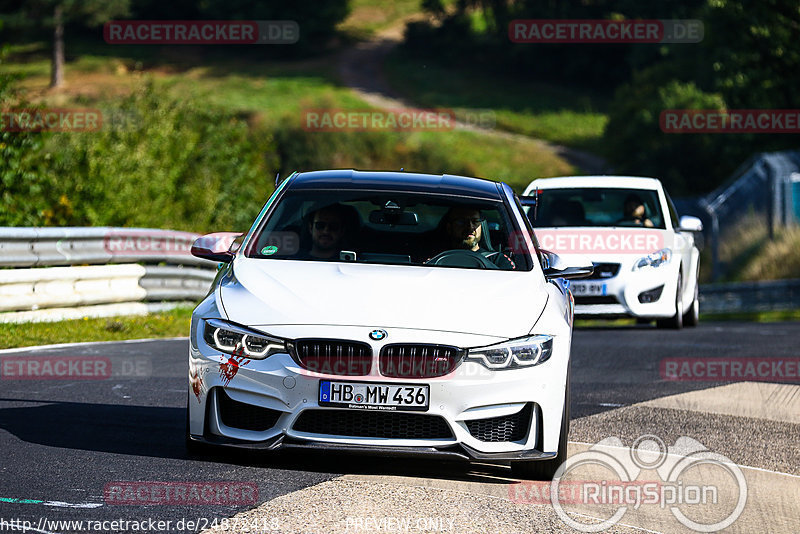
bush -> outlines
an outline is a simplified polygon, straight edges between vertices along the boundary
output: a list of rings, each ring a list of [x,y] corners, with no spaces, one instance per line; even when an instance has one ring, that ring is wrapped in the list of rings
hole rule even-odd
[[[200,102],[174,100],[149,84],[125,99],[117,110],[103,110],[104,125],[96,132],[47,134],[40,150],[29,151],[27,173],[10,199],[10,210],[0,213],[0,224],[144,226],[200,231],[217,230],[246,230],[272,190],[273,183],[266,170],[278,167],[270,137],[252,135],[247,122],[242,118],[204,106]],[[25,188],[30,194],[19,194]]]
[[[46,187],[37,171],[38,158],[36,156],[41,147],[44,134],[33,132],[12,132],[0,127],[0,224],[9,225],[34,225],[38,219],[37,214],[47,206],[42,196]],[[0,110],[25,108],[30,109],[34,107],[21,100],[11,86],[15,78],[5,73],[0,73]],[[0,60],[4,51],[0,49]]]
[[[651,70],[636,74],[632,82],[623,86],[617,91],[609,112],[609,120],[603,133],[606,150],[606,155],[618,173],[658,177],[664,181],[670,191],[676,195],[708,192],[730,174],[741,161],[742,156],[736,154],[737,146],[731,135],[721,134],[686,134],[666,133],[661,131],[659,121],[661,111],[671,109],[726,109],[721,95],[703,92],[692,83],[673,81],[660,84],[658,73]]]

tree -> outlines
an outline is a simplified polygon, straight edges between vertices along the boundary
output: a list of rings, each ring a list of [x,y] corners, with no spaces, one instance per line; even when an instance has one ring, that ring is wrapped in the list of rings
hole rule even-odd
[[[79,22],[91,27],[104,23],[114,17],[127,15],[129,11],[129,0],[12,0],[0,2],[0,14],[8,20],[10,26],[21,28],[35,26],[52,30],[52,43],[51,80],[50,87],[58,87],[63,85],[65,56],[64,35],[65,25],[71,22]]]

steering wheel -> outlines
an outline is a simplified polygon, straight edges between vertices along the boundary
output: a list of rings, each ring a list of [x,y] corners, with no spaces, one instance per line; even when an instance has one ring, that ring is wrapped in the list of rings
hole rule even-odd
[[[615,225],[620,226],[637,227],[644,226],[644,222],[645,218],[639,219],[643,222],[639,223],[634,222],[638,219],[629,217],[625,217],[616,221]]]
[[[490,261],[481,254],[472,250],[460,249],[451,249],[440,253],[425,262],[425,264],[434,265],[462,267],[472,268],[477,267],[487,269],[499,269],[499,267]]]

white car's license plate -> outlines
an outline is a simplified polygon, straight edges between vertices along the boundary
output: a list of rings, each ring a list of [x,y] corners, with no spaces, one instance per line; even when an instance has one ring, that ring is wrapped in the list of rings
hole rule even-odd
[[[606,284],[589,282],[573,282],[570,284],[570,288],[574,296],[599,296],[606,295]]]
[[[408,411],[427,411],[429,403],[429,386],[412,384],[391,384],[330,381],[322,380],[320,384],[319,393],[319,406],[340,407],[355,409],[391,411],[399,410]]]

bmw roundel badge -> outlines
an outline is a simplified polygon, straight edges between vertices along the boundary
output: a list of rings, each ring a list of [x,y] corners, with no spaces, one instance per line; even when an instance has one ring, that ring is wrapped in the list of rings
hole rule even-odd
[[[388,334],[385,330],[379,329],[375,329],[369,333],[369,337],[373,340],[377,341],[381,341],[385,339],[388,335]]]

